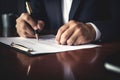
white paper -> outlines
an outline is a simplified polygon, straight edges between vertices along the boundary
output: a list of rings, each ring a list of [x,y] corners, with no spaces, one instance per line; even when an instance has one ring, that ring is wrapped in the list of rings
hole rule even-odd
[[[33,52],[29,52],[34,55],[37,54],[52,53],[59,52],[68,51],[82,49],[89,48],[100,47],[100,45],[91,44],[81,45],[76,46],[62,45],[57,44],[57,42],[55,40],[55,36],[53,35],[44,35],[46,36],[41,36],[38,42],[35,38],[29,38],[15,37],[0,37],[0,42],[5,43],[3,44],[11,45],[12,41],[13,42],[17,44],[19,44],[32,49],[35,51]]]

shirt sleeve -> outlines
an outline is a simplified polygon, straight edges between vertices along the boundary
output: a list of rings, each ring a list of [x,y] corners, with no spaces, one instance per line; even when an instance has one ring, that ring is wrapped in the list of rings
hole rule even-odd
[[[89,22],[85,24],[91,24],[94,29],[95,29],[96,35],[95,41],[99,40],[101,36],[101,32],[100,31],[97,27],[96,25],[91,22]]]

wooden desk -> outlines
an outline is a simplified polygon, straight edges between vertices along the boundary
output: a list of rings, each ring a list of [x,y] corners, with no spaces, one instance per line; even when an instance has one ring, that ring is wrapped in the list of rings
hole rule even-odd
[[[99,48],[88,49],[72,51],[65,52],[59,53],[48,54],[31,57],[16,51],[12,49],[8,49],[8,48],[0,46],[0,80],[120,80],[120,74],[114,73],[105,69],[104,64],[107,58],[108,58],[117,54],[120,54],[120,42],[113,42],[109,43],[105,43],[101,44],[103,46]],[[120,58],[119,61],[120,63]]]

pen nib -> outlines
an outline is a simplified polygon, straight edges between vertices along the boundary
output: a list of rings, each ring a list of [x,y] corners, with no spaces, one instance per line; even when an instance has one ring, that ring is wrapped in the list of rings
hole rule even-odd
[[[37,34],[35,34],[35,36],[37,40],[38,42],[39,40],[39,35]]]
[[[39,40],[39,34],[38,30],[35,30],[35,36],[37,40],[38,42]]]

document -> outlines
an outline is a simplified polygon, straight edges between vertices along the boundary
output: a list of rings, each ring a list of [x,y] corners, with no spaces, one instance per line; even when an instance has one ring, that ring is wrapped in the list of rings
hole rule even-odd
[[[0,42],[5,44],[11,46],[14,44],[12,43],[22,46],[26,47],[24,48],[32,49],[32,51],[28,52],[33,55],[39,54],[52,53],[61,52],[74,50],[83,49],[89,48],[100,47],[100,45],[93,44],[89,44],[74,46],[65,45],[61,45],[57,44],[56,39],[55,41],[55,36],[53,35],[43,35],[45,36],[40,36],[39,41],[38,41],[34,38],[29,38],[15,37],[0,37]],[[19,46],[14,46],[17,47]],[[20,49],[22,48],[17,48]]]

